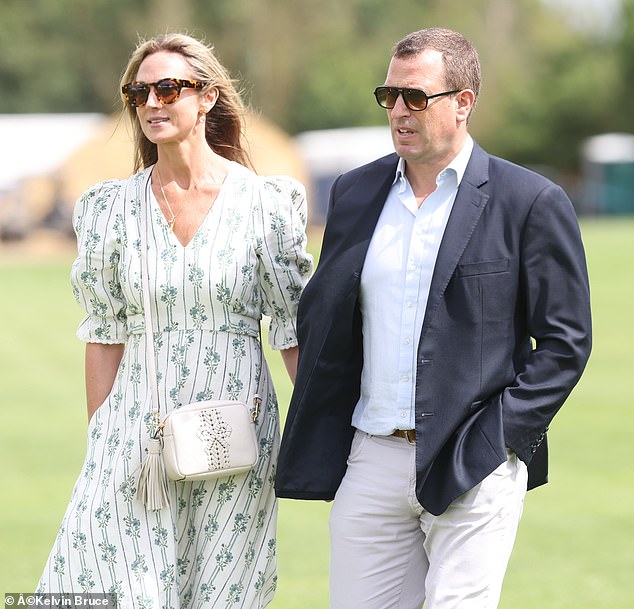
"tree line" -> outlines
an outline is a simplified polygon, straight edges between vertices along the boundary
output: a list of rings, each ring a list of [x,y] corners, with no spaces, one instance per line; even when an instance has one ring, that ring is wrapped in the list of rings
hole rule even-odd
[[[117,112],[120,106],[117,88],[121,71],[138,40],[166,31],[186,31],[213,45],[218,55],[242,85],[247,101],[259,112],[291,133],[314,129],[385,124],[385,114],[375,105],[371,92],[384,79],[392,45],[411,30],[429,26],[446,26],[464,33],[479,49],[483,67],[483,92],[471,126],[475,137],[490,151],[525,164],[546,164],[560,171],[574,171],[578,165],[580,143],[588,136],[608,131],[633,131],[630,105],[634,95],[634,0],[623,0],[621,27],[574,29],[563,13],[541,0],[283,0],[55,0],[2,0],[0,4],[0,82],[6,83],[0,98],[0,113],[35,112]]]

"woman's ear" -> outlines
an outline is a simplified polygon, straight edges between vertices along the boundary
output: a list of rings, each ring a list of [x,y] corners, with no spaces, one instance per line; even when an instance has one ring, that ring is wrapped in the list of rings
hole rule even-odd
[[[219,97],[219,91],[217,87],[211,87],[204,95],[204,101],[201,107],[201,112],[207,114],[215,105]]]

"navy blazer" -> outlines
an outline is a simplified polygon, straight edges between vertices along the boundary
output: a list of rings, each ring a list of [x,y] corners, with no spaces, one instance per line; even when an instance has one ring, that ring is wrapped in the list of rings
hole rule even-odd
[[[460,185],[439,251],[418,346],[415,404],[417,496],[422,506],[433,514],[441,514],[454,499],[476,485],[505,460],[507,446],[529,465],[529,489],[547,482],[546,429],[582,374],[591,350],[590,295],[584,252],[574,208],[562,189],[538,174],[490,155],[476,144]],[[302,499],[332,499],[345,472],[353,434],[351,416],[359,397],[363,357],[362,322],[359,305],[359,283],[368,246],[395,175],[398,157],[393,154],[340,176],[331,189],[330,208],[318,267],[300,299],[298,323],[299,357],[298,372],[281,445],[276,480],[277,496]]]

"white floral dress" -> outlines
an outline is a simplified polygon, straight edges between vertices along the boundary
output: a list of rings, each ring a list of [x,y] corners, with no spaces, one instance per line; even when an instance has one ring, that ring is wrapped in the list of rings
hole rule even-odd
[[[266,363],[262,358],[258,326],[262,313],[270,317],[269,341],[276,350],[296,346],[295,317],[300,294],[312,271],[312,260],[305,250],[306,203],[303,187],[289,177],[261,178],[234,162],[212,208],[191,242],[183,247],[169,229],[150,188],[151,166],[127,180],[104,182],[87,191],[77,203],[74,218],[79,253],[72,270],[73,292],[87,313],[77,332],[84,342],[125,343],[125,351],[112,391],[89,422],[87,456],[37,590],[43,592],[71,592],[116,593],[120,608],[254,608],[268,605],[276,589],[276,503],[273,488],[279,433],[277,400]],[[142,298],[139,223],[140,205],[148,205],[148,259],[160,410],[162,415],[187,403],[204,399],[230,398],[250,402],[257,391],[264,399],[257,425],[260,459],[250,473],[200,482],[170,482],[170,507],[148,512],[136,494],[138,475],[150,435],[152,407],[147,377]]]

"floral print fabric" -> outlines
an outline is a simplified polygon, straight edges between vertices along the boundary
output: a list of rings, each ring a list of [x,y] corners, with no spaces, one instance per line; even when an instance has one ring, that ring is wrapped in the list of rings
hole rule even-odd
[[[275,350],[296,346],[295,321],[299,296],[312,271],[312,260],[305,250],[306,203],[303,187],[289,177],[262,178],[233,162],[221,191],[192,241],[183,247],[171,232],[150,189],[151,166],[127,180],[104,182],[87,191],[78,202],[74,216],[79,252],[71,277],[74,294],[87,313],[78,330],[78,336],[89,343],[125,343],[125,351],[112,391],[89,422],[86,458],[37,590],[44,592],[114,592],[121,608],[264,608],[272,599],[276,585],[276,506],[273,483],[279,439],[277,400],[260,346],[258,324],[263,313],[270,318],[269,341]],[[251,404],[256,391],[264,398],[257,427],[260,459],[250,473],[205,481],[169,483],[170,507],[148,512],[137,496],[138,474],[151,432],[152,410],[146,363],[148,356],[156,356],[160,417],[181,405],[205,399],[236,399]],[[148,205],[148,258],[155,354],[146,354],[142,300],[139,219],[141,205]]]

